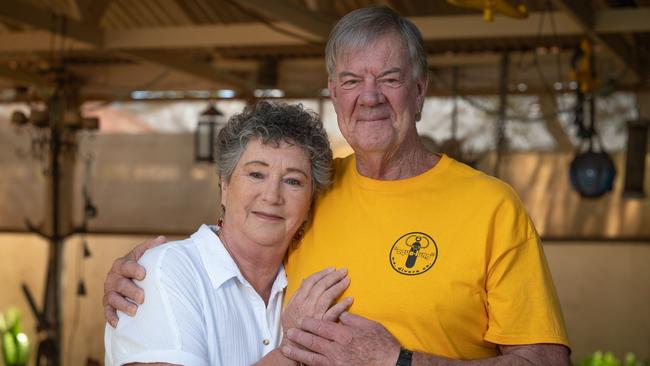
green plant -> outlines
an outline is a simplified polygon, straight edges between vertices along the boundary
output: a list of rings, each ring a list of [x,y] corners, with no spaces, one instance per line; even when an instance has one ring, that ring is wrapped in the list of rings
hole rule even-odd
[[[632,353],[627,353],[623,361],[619,360],[612,352],[608,352],[596,351],[596,352],[583,360],[575,366],[648,366],[647,362],[636,359],[636,356]]]
[[[0,312],[0,333],[2,345],[2,353],[4,362],[6,366],[23,366],[27,364],[29,352],[29,340],[26,334],[22,333],[21,324],[21,315],[19,310],[15,308],[10,308],[4,315]]]

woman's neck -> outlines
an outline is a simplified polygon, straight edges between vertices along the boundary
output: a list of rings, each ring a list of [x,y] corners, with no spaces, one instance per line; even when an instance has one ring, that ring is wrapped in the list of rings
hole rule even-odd
[[[287,245],[280,245],[271,247],[261,246],[251,242],[247,239],[237,235],[233,235],[231,231],[222,229],[217,232],[217,233],[227,251],[235,262],[244,277],[267,304],[270,298],[272,287],[285,254]]]

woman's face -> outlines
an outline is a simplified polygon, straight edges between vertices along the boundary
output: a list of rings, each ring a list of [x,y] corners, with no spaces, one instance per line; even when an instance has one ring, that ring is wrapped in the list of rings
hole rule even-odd
[[[306,220],[310,207],[313,189],[312,185],[311,166],[307,153],[301,148],[282,142],[278,147],[274,144],[266,145],[258,139],[249,141],[233,172],[229,182],[222,182],[221,201],[225,208],[224,223],[224,234],[236,243],[251,242],[264,246],[288,245],[301,224]]]

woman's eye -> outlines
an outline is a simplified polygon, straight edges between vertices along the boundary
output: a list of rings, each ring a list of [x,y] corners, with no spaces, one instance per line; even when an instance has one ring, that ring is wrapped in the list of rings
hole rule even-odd
[[[286,183],[293,186],[303,186],[303,184],[300,180],[292,178],[289,178],[285,180]]]
[[[258,172],[250,172],[248,175],[253,178],[257,179],[261,179],[265,176],[262,173]]]

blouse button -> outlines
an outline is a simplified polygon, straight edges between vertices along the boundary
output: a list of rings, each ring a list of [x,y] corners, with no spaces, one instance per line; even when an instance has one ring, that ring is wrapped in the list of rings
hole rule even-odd
[[[270,340],[268,339],[263,339],[262,343],[266,346],[270,344]]]

